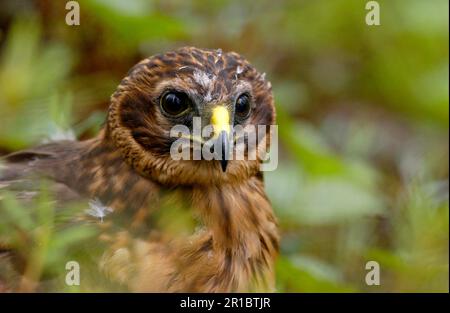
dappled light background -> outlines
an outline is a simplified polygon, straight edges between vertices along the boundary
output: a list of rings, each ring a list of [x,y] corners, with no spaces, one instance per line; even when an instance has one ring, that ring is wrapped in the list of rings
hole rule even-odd
[[[277,263],[277,290],[281,292],[389,292],[448,291],[448,241],[449,237],[448,192],[449,126],[448,71],[448,1],[399,0],[381,1],[381,26],[368,26],[365,22],[365,0],[299,1],[208,1],[80,0],[81,25],[69,27],[65,23],[65,1],[35,0],[10,1],[0,3],[0,155],[52,139],[72,137],[84,140],[95,135],[105,119],[109,98],[130,67],[144,57],[186,45],[235,51],[245,56],[272,82],[276,103],[280,145],[278,170],[265,173],[266,188],[279,220],[282,236],[281,253]],[[63,248],[91,236],[91,230],[84,229],[60,237],[55,243],[47,237],[47,249],[37,254],[42,266],[37,275],[44,275],[57,262],[65,263]],[[366,262],[376,260],[381,266],[381,285],[366,286]],[[9,231],[14,219],[0,219],[0,233]],[[6,196],[10,211],[21,212],[18,203]],[[52,218],[51,209],[46,208],[43,216]],[[19,227],[34,227],[18,221]]]

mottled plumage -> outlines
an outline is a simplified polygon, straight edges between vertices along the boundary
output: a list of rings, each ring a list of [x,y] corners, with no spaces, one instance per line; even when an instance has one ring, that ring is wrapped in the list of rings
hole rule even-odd
[[[218,161],[173,160],[169,154],[171,145],[175,139],[169,136],[170,127],[181,121],[163,113],[159,105],[162,96],[168,89],[183,92],[195,103],[195,109],[181,120],[183,124],[190,126],[191,116],[200,116],[206,125],[211,118],[211,108],[220,104],[230,110],[233,124],[270,125],[274,123],[275,115],[270,83],[244,59],[236,53],[190,48],[181,49],[145,59],[132,68],[113,94],[105,127],[96,138],[81,142],[59,141],[9,155],[3,159],[4,166],[0,173],[0,185],[11,186],[16,182],[31,182],[36,176],[51,179],[59,201],[79,200],[96,201],[113,210],[103,217],[112,224],[122,224],[128,233],[107,234],[112,244],[100,262],[101,269],[111,277],[126,284],[134,291],[183,291],[206,292],[273,290],[273,264],[278,248],[278,236],[275,217],[264,190],[262,175],[259,168],[260,160],[230,160],[224,173]],[[182,204],[192,215],[198,224],[198,230],[189,235],[172,237],[159,234],[152,217],[169,201]],[[244,92],[250,96],[252,109],[249,117],[241,120],[234,114],[236,98]],[[270,135],[268,131],[259,145],[267,144]]]

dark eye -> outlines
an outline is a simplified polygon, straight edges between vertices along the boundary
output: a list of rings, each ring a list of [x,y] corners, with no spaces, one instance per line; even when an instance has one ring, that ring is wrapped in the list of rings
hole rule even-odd
[[[251,107],[250,103],[250,99],[248,95],[247,94],[244,94],[240,95],[236,102],[235,109],[235,113],[238,117],[242,119],[247,118],[250,112]]]
[[[164,95],[161,99],[161,107],[163,111],[169,115],[177,117],[187,112],[190,107],[190,101],[187,95],[183,93],[179,92],[169,92]]]

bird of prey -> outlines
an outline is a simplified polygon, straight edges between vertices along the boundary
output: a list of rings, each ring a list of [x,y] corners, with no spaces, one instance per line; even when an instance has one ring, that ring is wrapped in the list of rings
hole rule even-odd
[[[114,228],[115,223],[122,225],[121,231],[107,234],[112,244],[99,262],[101,270],[128,286],[131,291],[172,292],[219,292],[274,291],[274,263],[278,250],[277,222],[265,192],[261,164],[260,148],[271,140],[269,130],[257,143],[255,159],[177,160],[170,156],[171,147],[176,139],[169,135],[174,125],[182,125],[189,129],[193,128],[192,119],[197,116],[203,125],[213,125],[212,141],[220,143],[222,156],[236,148],[229,143],[235,141],[231,129],[236,126],[261,125],[269,126],[275,124],[275,111],[270,82],[238,53],[219,50],[186,47],[150,57],[133,66],[112,95],[105,125],[97,136],[86,141],[56,141],[5,156],[1,161],[0,184],[6,186],[18,181],[27,182],[42,178],[50,182],[56,198],[61,203],[76,199],[85,199],[90,208],[87,213],[99,217],[99,224]],[[193,232],[169,236],[160,229],[154,219],[171,204],[183,207],[183,211],[194,217],[196,226]]]

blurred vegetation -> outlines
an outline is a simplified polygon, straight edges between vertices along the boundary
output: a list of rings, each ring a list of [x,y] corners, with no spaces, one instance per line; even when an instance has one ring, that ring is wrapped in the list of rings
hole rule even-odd
[[[81,25],[70,27],[65,24],[65,1],[23,0],[2,2],[0,10],[0,152],[5,153],[51,139],[70,137],[84,139],[93,136],[102,125],[110,94],[130,67],[144,57],[186,45],[238,51],[271,79],[275,94],[281,146],[279,168],[265,175],[267,190],[279,219],[282,235],[282,247],[277,266],[277,289],[282,292],[437,292],[448,291],[449,221],[448,190],[449,131],[448,64],[448,1],[399,0],[381,1],[381,26],[365,25],[365,0],[301,1],[215,1],[80,0]],[[52,261],[64,264],[72,253],[82,253],[80,249],[63,250],[91,242],[95,232],[87,226],[64,229],[56,228],[57,215],[49,200],[38,201],[36,209],[24,208],[8,193],[1,193],[0,235],[13,232],[22,234],[31,229],[33,238],[13,237],[19,250],[33,260],[36,268],[27,270],[31,278],[41,276],[52,269]],[[381,286],[365,285],[365,265],[371,259],[381,264]],[[40,242],[39,249],[30,251],[29,242]],[[73,287],[61,286],[61,291],[76,291]]]

